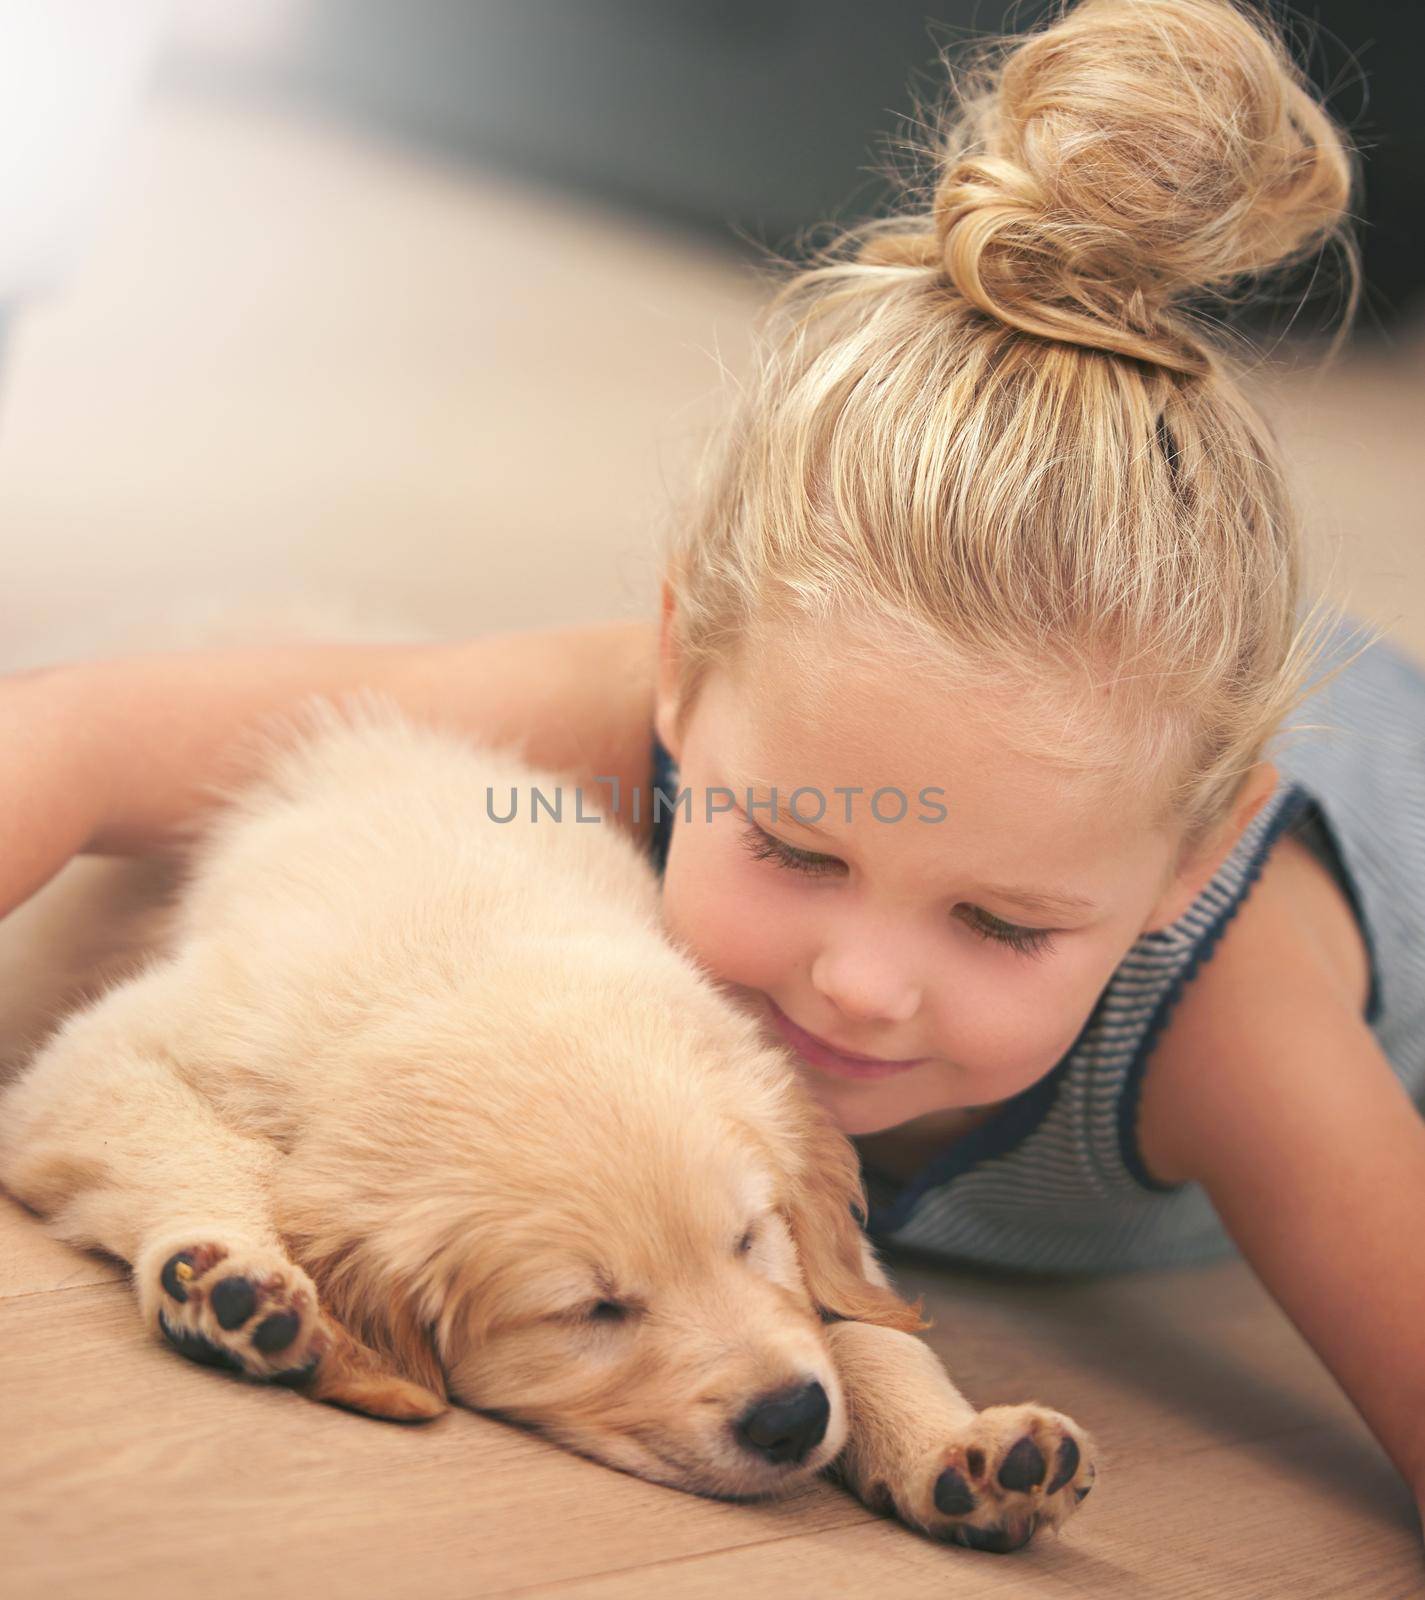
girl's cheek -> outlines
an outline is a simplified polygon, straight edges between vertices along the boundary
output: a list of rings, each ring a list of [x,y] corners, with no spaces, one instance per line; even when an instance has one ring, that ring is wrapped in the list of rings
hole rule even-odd
[[[723,829],[695,820],[674,837],[664,876],[663,901],[665,927],[710,971],[725,982],[761,989],[776,984],[787,964],[796,962],[797,940],[788,923],[787,893],[773,879],[773,870],[752,860],[734,839],[718,838]]]
[[[955,954],[945,962],[947,982],[937,990],[934,1002],[939,1027],[958,1036],[963,1062],[1004,1079],[1019,1079],[1021,1088],[1070,1046],[1096,993],[1093,963],[1085,963],[1082,952],[1069,947],[1037,957],[980,941],[970,932],[954,939]]]
[[[1063,936],[1059,948],[1037,959],[989,945],[972,951],[959,964],[954,981],[939,991],[935,1002],[939,1030],[956,1044],[946,1057],[960,1064],[972,1090],[966,1102],[1001,1100],[1021,1091],[1052,1070],[1073,1045],[1120,956],[1117,947],[1087,935]]]

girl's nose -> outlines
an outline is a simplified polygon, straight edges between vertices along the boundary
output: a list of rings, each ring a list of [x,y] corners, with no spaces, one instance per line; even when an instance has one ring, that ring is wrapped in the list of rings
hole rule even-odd
[[[889,951],[848,948],[823,949],[813,962],[810,980],[819,993],[847,1017],[868,1022],[906,1023],[916,1015],[922,1001],[919,987]]]

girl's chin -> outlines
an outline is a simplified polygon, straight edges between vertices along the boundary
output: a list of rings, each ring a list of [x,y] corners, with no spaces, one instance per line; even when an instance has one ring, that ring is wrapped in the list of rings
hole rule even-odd
[[[830,1115],[842,1132],[849,1137],[871,1135],[899,1126],[924,1114],[927,1108],[921,1105],[902,1103],[887,1082],[859,1083],[831,1078],[803,1065],[797,1072],[801,1080],[813,1097]]]

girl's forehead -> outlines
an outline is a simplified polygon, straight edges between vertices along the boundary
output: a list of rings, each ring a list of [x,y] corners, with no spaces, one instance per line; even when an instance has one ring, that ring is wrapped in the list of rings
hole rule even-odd
[[[937,790],[960,852],[969,851],[999,872],[1010,855],[1046,871],[1076,861],[1088,872],[1127,855],[1168,847],[1149,804],[1111,775],[1066,770],[1033,735],[1042,713],[1029,720],[1009,689],[955,685],[945,670],[916,671],[906,652],[838,651],[821,641],[800,638],[793,649],[774,641],[761,653],[710,675],[704,686],[708,748],[730,788],[776,789],[783,803],[798,786],[814,791],[796,810],[808,816],[825,800],[828,831],[861,833],[860,822],[894,816],[904,794],[910,816],[924,812],[917,802],[924,791]],[[944,828],[897,829],[896,854],[936,854],[945,844]],[[868,810],[872,795],[886,790],[874,815]]]
[[[840,764],[887,767],[912,765],[923,770],[991,763],[1021,784],[1067,794],[1075,787],[1056,763],[1048,740],[1033,738],[1031,717],[1023,694],[983,673],[970,681],[958,677],[946,661],[902,647],[884,648],[856,636],[846,638],[825,627],[789,636],[772,630],[754,651],[744,650],[726,671],[714,673],[710,681],[726,732],[750,752],[824,766]]]
[[[813,720],[832,704],[879,718],[885,706],[913,699],[924,705],[938,706],[958,699],[966,704],[989,703],[995,683],[1008,684],[1008,672],[972,668],[956,661],[949,650],[913,624],[880,623],[854,614],[789,622],[754,622],[726,669],[749,706],[774,703]]]

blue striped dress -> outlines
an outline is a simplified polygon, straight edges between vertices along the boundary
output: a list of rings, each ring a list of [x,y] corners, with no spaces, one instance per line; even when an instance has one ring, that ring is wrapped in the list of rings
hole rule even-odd
[[[1371,983],[1365,1016],[1392,1068],[1416,1104],[1425,1110],[1425,670],[1388,644],[1377,643],[1311,696],[1292,723],[1313,726],[1280,736],[1271,752],[1281,781],[1209,884],[1176,923],[1140,937],[1119,966],[1067,1054],[1049,1073],[935,1156],[912,1180],[891,1184],[868,1172],[873,1237],[956,1260],[1045,1272],[1105,1271],[1196,1262],[1232,1253],[1234,1247],[1199,1184],[1158,1184],[1146,1169],[1137,1144],[1136,1115],[1143,1078],[1173,1008],[1249,892],[1275,842],[1288,830],[1298,835],[1330,870],[1353,906],[1370,957]],[[661,873],[669,848],[678,772],[655,735],[652,782],[668,802],[656,807],[651,855]],[[1350,629],[1343,623],[1332,648],[1346,650]]]

